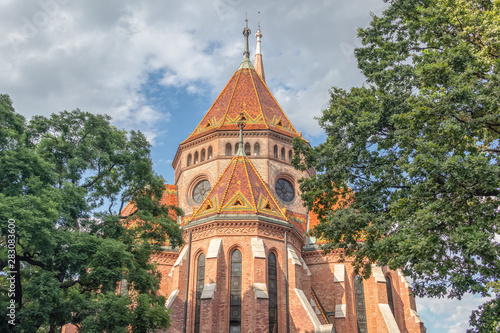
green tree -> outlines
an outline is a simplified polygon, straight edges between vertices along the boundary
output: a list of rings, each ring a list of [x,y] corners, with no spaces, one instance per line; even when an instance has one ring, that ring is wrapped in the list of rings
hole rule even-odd
[[[0,317],[0,331],[37,332],[56,332],[63,324],[74,323],[83,332],[128,332],[130,327],[136,332],[147,332],[151,329],[168,327],[170,323],[164,297],[158,296],[159,276],[149,257],[168,243],[174,247],[182,243],[181,232],[171,213],[183,214],[178,208],[162,205],[160,201],[164,188],[164,180],[153,172],[149,143],[139,131],[127,133],[110,125],[110,118],[77,110],[70,112],[65,111],[48,117],[36,116],[29,122],[15,112],[8,95],[0,95],[0,270],[0,306],[4,313],[11,299],[15,300],[15,326],[8,325],[6,314]],[[15,232],[15,258],[9,250],[9,233]],[[121,215],[129,201],[135,208],[126,210],[126,215]],[[9,296],[11,274],[15,292]]]
[[[387,8],[380,17],[373,15],[369,28],[357,30],[364,45],[355,51],[359,67],[366,78],[366,85],[346,90],[332,87],[329,107],[318,120],[327,135],[325,143],[313,148],[299,140],[294,141],[296,167],[303,169],[313,167],[319,172],[316,176],[300,181],[305,203],[319,215],[321,223],[312,233],[327,241],[326,249],[343,248],[346,255],[353,257],[358,268],[366,275],[370,274],[370,263],[388,264],[392,269],[400,268],[413,279],[415,295],[422,296],[460,298],[466,291],[488,296],[492,291],[487,283],[500,280],[500,245],[494,236],[499,233],[500,221],[498,216],[500,181],[499,149],[500,129],[500,33],[500,1],[460,0],[389,0]],[[483,314],[500,316],[497,305],[495,313],[483,310]],[[340,209],[333,211],[329,208],[340,204]]]

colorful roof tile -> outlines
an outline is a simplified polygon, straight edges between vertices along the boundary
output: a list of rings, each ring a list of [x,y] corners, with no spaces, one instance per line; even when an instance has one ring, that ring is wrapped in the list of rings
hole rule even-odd
[[[165,184],[165,188],[160,203],[164,205],[169,205],[178,206],[177,185],[173,185]],[[120,215],[125,216],[132,214],[136,209],[135,205],[131,202],[129,202],[122,211]],[[169,214],[174,220],[177,219],[177,215],[174,210],[170,210]]]
[[[220,130],[238,130],[237,123],[240,119],[240,114],[243,113],[245,117],[245,130],[264,129],[270,129],[292,137],[300,136],[279,105],[263,80],[257,73],[253,67],[243,66],[236,71],[197,127],[183,143],[190,141],[209,133]]]
[[[264,182],[251,162],[246,156],[234,156],[229,164],[200,206],[193,214],[190,222],[192,222],[208,217],[220,214],[254,214],[284,221],[288,221],[286,214],[280,207],[272,193]]]

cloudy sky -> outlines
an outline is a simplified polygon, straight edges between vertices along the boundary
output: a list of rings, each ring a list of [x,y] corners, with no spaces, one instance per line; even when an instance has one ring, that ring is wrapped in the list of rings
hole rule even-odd
[[[315,119],[327,105],[329,88],[335,85],[346,89],[364,83],[353,55],[354,48],[360,44],[356,37],[356,27],[367,27],[371,12],[379,13],[386,7],[382,0],[316,0],[310,1],[288,0],[198,0],[194,1],[154,0],[149,1],[113,0],[0,0],[0,93],[10,94],[17,112],[27,117],[75,109],[111,115],[116,127],[143,131],[153,143],[153,157],[156,169],[169,183],[173,183],[173,171],[170,164],[178,146],[196,126],[236,69],[242,60],[244,19],[247,12],[250,29],[255,32],[260,17],[263,36],[262,47],[267,84],[295,126],[314,145],[325,139]],[[430,332],[465,332],[469,312],[483,301],[468,295],[460,302],[445,300],[418,300],[418,310]],[[250,42],[252,60],[256,44],[253,37]]]

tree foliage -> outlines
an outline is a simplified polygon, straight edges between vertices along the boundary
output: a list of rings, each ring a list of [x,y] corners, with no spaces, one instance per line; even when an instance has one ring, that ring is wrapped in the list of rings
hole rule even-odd
[[[332,87],[330,104],[318,121],[327,134],[326,142],[312,149],[298,139],[294,142],[296,166],[303,169],[313,167],[318,171],[318,175],[301,181],[304,202],[319,216],[322,223],[313,231],[314,235],[327,240],[326,249],[343,248],[347,256],[353,256],[356,264],[367,275],[371,273],[369,263],[387,264],[393,269],[400,268],[414,281],[414,292],[419,296],[447,296],[460,298],[466,291],[487,296],[492,291],[488,283],[500,280],[500,245],[494,238],[499,233],[500,147],[500,1],[460,0],[390,0],[382,16],[373,16],[370,27],[357,31],[364,45],[355,51],[359,67],[366,78],[366,85],[348,90]],[[333,211],[328,208],[340,204],[340,209]]]
[[[158,296],[159,276],[149,257],[168,243],[174,247],[182,243],[181,232],[171,213],[183,214],[178,208],[164,205],[160,202],[164,188],[164,180],[153,172],[149,144],[141,132],[128,133],[111,126],[109,117],[80,111],[64,112],[47,117],[35,116],[28,122],[15,112],[8,95],[0,95],[0,270],[0,305],[3,314],[11,298],[15,300],[15,326],[8,324],[9,316],[2,315],[0,319],[0,331],[37,332],[56,332],[63,324],[72,323],[78,326],[81,332],[129,332],[130,327],[135,332],[147,332],[151,329],[168,327],[169,320],[164,297]],[[9,262],[8,235],[15,229],[15,259]],[[9,295],[10,275],[15,277],[15,295]],[[135,208],[122,215],[123,209],[129,201]],[[8,221],[16,221],[9,226]]]

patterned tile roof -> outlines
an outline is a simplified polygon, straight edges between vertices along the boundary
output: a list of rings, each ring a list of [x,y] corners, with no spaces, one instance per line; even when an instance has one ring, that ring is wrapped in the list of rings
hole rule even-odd
[[[288,221],[286,214],[286,210],[280,208],[272,193],[264,182],[251,162],[246,156],[235,156],[229,164],[200,206],[193,214],[190,223],[203,218],[219,214],[253,214],[270,217],[284,221]]]
[[[237,123],[240,119],[240,113],[245,114],[245,130],[262,129],[271,129],[286,135],[294,137],[299,136],[299,134],[285,114],[269,90],[266,84],[253,68],[241,68],[236,71],[197,127],[183,143],[187,142],[209,133],[220,130],[238,130]]]
[[[171,205],[178,206],[177,185],[173,185],[165,184],[165,188],[160,203],[164,205]],[[136,209],[135,205],[131,202],[129,202],[122,211],[120,215],[124,216],[132,214]],[[170,210],[169,214],[174,220],[177,219],[177,215],[174,210]]]

